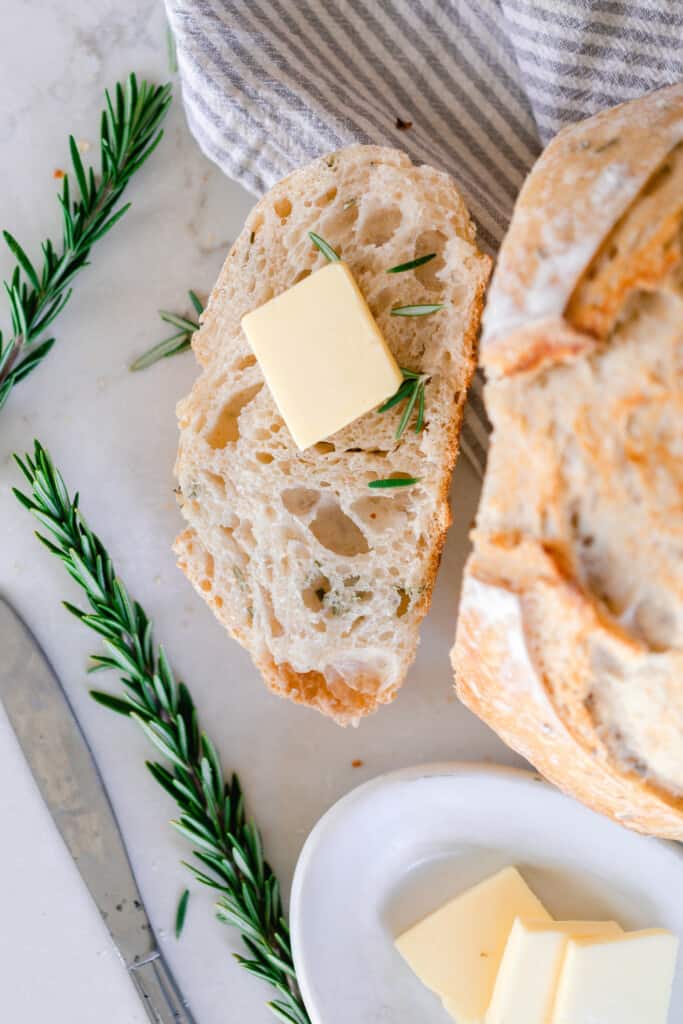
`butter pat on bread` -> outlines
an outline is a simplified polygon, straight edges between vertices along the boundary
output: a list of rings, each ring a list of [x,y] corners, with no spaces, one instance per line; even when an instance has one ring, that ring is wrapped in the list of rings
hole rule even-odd
[[[327,265],[243,317],[242,326],[279,410],[299,449],[305,449],[329,436],[378,406],[395,392],[403,381],[403,377],[347,264],[339,261]]]

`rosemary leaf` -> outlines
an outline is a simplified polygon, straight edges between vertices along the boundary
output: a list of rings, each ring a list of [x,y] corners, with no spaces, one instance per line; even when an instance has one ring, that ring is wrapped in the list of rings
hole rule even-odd
[[[175,800],[176,796],[174,788],[174,777],[164,766],[156,762],[152,762],[146,761],[146,765],[156,782],[165,789],[168,794]]]
[[[425,405],[425,397],[424,386],[419,390],[418,403],[418,413],[415,428],[415,433],[420,433],[424,425]]]
[[[36,271],[25,252],[16,240],[8,231],[4,230],[2,233],[5,241],[11,252],[36,290],[40,289],[40,282]]]
[[[168,69],[171,74],[176,74],[178,69],[176,43],[174,35],[170,25],[167,24],[166,29],[166,39],[167,51]]]
[[[192,333],[199,328],[197,322],[169,311],[161,310],[159,313],[161,319],[165,322],[177,327],[181,330]]]
[[[405,407],[395,434],[396,439],[400,439],[407,426],[418,398],[419,391],[417,387],[414,387]]]
[[[300,1011],[295,1011],[289,1006],[279,1001],[272,1001],[268,1005],[275,1017],[286,1024],[306,1024],[308,1017]]]
[[[382,413],[389,410],[411,395],[413,387],[411,382],[406,380],[400,385],[395,394],[388,399],[379,407],[378,412]]]
[[[167,763],[147,762],[148,769],[161,788],[175,801],[180,815],[172,824],[192,845],[194,855],[204,870],[185,864],[198,880],[219,892],[218,917],[238,928],[249,956],[238,959],[245,969],[262,977],[277,995],[270,1005],[277,1018],[297,1024],[311,1024],[296,982],[288,929],[277,880],[263,854],[260,836],[254,824],[245,818],[242,791],[237,777],[224,778],[216,748],[200,727],[188,687],[177,683],[163,650],[154,646],[151,622],[141,606],[130,597],[101,541],[90,529],[79,508],[78,495],[71,496],[46,450],[36,441],[33,457],[14,458],[29,484],[30,494],[13,491],[22,505],[34,514],[52,538],[38,536],[83,590],[91,611],[86,613],[71,605],[67,606],[82,623],[104,638],[108,653],[92,657],[96,666],[119,672],[125,698],[94,690],[93,697],[103,707],[130,717],[162,753]],[[176,934],[180,933],[187,909],[188,894],[182,894],[176,917]],[[400,479],[390,482],[395,486],[409,482]],[[117,98],[117,109],[125,99]]]
[[[183,330],[172,335],[158,343],[136,359],[129,367],[131,372],[136,372],[147,368],[160,360],[188,350],[191,345],[187,332]]]
[[[321,251],[328,261],[332,262],[336,262],[341,259],[335,250],[331,245],[313,231],[308,231],[309,237],[313,244]]]
[[[176,939],[179,939],[182,933],[185,922],[190,894],[189,890],[185,889],[180,898],[177,908],[175,920],[175,935]]]
[[[412,270],[421,267],[436,257],[436,253],[431,253],[415,259],[411,261],[389,268],[386,273],[396,274]]]
[[[5,338],[0,331],[0,408],[4,404],[13,388],[40,364],[52,347],[54,338],[36,344],[67,303],[71,294],[70,284],[87,264],[90,250],[127,212],[129,205],[117,206],[128,182],[156,148],[163,135],[161,126],[171,100],[171,85],[153,86],[131,74],[125,82],[116,84],[115,103],[105,91],[106,106],[101,118],[100,141],[101,167],[97,178],[93,167],[85,167],[73,135],[68,138],[73,172],[79,198],[72,197],[69,175],[64,176],[59,202],[62,216],[62,243],[61,252],[49,238],[42,243],[42,265],[33,264],[13,235],[4,230],[3,237],[17,263],[6,285],[13,331]]]
[[[374,489],[386,489],[403,487],[407,486],[411,486],[419,482],[421,478],[417,477],[393,477],[389,478],[373,480],[368,483],[368,487]]]
[[[131,712],[135,710],[135,705],[125,699],[121,699],[107,693],[99,691],[91,690],[90,695],[97,703],[113,711],[126,716],[130,716]]]
[[[392,308],[390,312],[391,316],[398,316],[413,317],[429,315],[439,311],[444,308],[444,304],[416,304],[396,307]]]

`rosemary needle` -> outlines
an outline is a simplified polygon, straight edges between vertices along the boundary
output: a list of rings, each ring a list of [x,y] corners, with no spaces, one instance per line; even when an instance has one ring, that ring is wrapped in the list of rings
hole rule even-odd
[[[315,247],[320,250],[329,262],[335,262],[340,261],[340,257],[333,247],[320,236],[313,231],[309,231],[308,234]]]
[[[421,267],[436,257],[436,253],[431,253],[415,259],[411,261],[390,268],[385,272],[393,274],[405,272]]]
[[[416,317],[429,315],[444,309],[444,304],[415,304],[411,305],[393,307],[389,313],[393,316]]]
[[[403,487],[407,486],[411,486],[419,482],[421,478],[417,477],[390,477],[392,478],[378,479],[369,482],[367,487],[374,489],[386,489]]]
[[[182,933],[185,921],[190,894],[189,890],[185,889],[180,898],[177,909],[175,921],[175,933],[176,939],[179,939]]]
[[[166,38],[167,50],[168,66],[170,74],[175,74],[178,72],[177,49],[174,34],[169,24],[166,25]]]

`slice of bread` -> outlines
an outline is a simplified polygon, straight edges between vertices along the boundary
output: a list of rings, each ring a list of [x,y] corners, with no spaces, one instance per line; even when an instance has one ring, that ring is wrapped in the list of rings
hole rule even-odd
[[[487,371],[486,406],[494,428],[485,485],[463,589],[453,659],[460,698],[551,780],[583,801],[633,828],[683,841],[683,88],[681,84],[601,114],[560,133],[541,157],[523,189],[498,264],[484,318],[483,362]]]
[[[248,649],[270,689],[333,717],[340,724],[352,723],[394,697],[417,650],[419,624],[427,610],[450,516],[447,498],[468,384],[475,368],[476,335],[490,261],[476,249],[474,228],[452,178],[427,166],[415,167],[403,152],[356,144],[318,160],[279,183],[254,208],[226,260],[192,345],[202,370],[189,396],[179,403],[180,441],[176,466],[180,505],[188,526],[175,543],[179,565],[233,636]],[[299,452],[279,414],[239,323],[243,316],[326,263],[307,235],[312,229],[329,242],[349,265],[399,365],[428,374],[425,429],[417,435],[410,427],[398,443],[394,438],[401,410],[369,413],[310,449]],[[392,306],[443,302],[446,308],[428,317],[391,317]],[[394,474],[420,477],[417,485],[386,490],[369,489],[368,482]],[[387,269],[433,251],[438,257],[414,271],[387,275]]]

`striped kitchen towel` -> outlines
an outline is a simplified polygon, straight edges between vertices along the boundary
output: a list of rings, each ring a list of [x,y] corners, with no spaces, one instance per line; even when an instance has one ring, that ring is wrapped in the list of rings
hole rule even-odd
[[[298,165],[355,140],[390,145],[406,150],[412,158],[450,171],[457,180],[479,227],[481,247],[494,253],[504,233],[523,179],[544,144],[565,124],[683,77],[683,0],[241,0],[165,0],[175,40],[185,106],[190,127],[204,152],[230,176],[258,195]],[[462,437],[462,448],[480,473],[485,461],[487,425],[478,378],[471,392]]]

